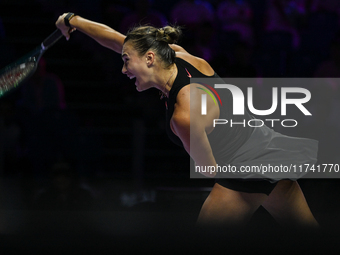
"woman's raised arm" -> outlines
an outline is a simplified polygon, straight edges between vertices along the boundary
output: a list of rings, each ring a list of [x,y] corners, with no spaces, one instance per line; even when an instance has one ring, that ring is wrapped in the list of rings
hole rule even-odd
[[[69,21],[71,28],[65,25],[64,19],[68,13],[64,13],[63,15],[59,16],[58,20],[56,21],[56,25],[61,31],[68,41],[70,37],[70,32],[77,30],[87,35],[95,40],[100,44],[105,47],[111,49],[117,53],[121,54],[124,41],[126,36],[115,30],[106,25],[89,20],[81,17],[77,15],[73,16]]]

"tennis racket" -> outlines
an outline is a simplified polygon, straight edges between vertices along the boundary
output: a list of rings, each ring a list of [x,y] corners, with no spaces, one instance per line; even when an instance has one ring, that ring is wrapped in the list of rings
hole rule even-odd
[[[58,29],[51,34],[41,43],[39,47],[30,52],[15,62],[7,66],[0,71],[0,98],[17,87],[29,78],[36,70],[40,59],[44,52],[48,49],[62,37],[63,37],[62,32]]]

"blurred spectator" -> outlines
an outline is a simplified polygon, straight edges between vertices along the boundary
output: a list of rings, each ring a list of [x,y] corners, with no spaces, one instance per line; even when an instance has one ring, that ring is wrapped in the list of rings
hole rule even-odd
[[[305,7],[306,15],[303,22],[303,26],[301,28],[301,41],[299,49],[290,55],[289,74],[296,77],[311,77],[315,76],[320,77],[336,77],[339,71],[337,65],[339,65],[337,58],[337,46],[335,41],[340,27],[338,23],[338,14],[334,12],[322,10],[317,8],[318,7],[313,0],[305,0]]]
[[[330,47],[330,54],[328,59],[320,63],[320,64],[315,72],[314,77],[319,77],[319,78],[323,77],[327,78],[328,77],[336,78],[340,78],[340,36],[337,37],[339,38],[334,39]],[[339,86],[333,88],[339,91],[340,90],[340,86],[338,85]]]
[[[252,11],[249,3],[245,0],[227,0],[220,2],[217,8],[217,15],[219,20],[221,24],[222,31],[228,32],[233,31],[237,31],[240,35],[240,39],[244,42],[253,43],[253,38],[252,17]]]
[[[218,40],[217,42],[215,27],[209,22],[205,22],[201,24],[199,28],[194,31],[194,40],[191,40],[192,43],[186,46],[186,50],[192,54],[205,59],[206,60],[210,62],[211,61],[215,58],[218,53]]]
[[[190,48],[193,48],[193,43],[197,38],[195,37],[200,35],[201,26],[204,24],[210,24],[210,26],[215,26],[215,14],[214,10],[212,6],[209,2],[205,1],[191,0],[182,0],[176,3],[170,12],[171,22],[177,25],[182,26],[185,36],[181,39],[180,44],[190,52]],[[207,49],[201,50],[203,49],[195,49],[200,51],[201,56],[203,54],[207,55]],[[196,48],[200,48],[200,43],[196,43]]]
[[[336,0],[306,0],[307,2],[311,2],[309,5],[311,6],[311,10],[312,12],[317,11],[334,12],[338,14],[340,14],[340,1]]]
[[[51,73],[47,73],[46,68],[46,62],[44,58],[41,58],[39,62],[38,67],[36,71],[29,81],[24,85],[22,92],[22,106],[29,111],[30,114],[35,115],[39,114],[45,110],[49,110],[58,109],[62,110],[66,109],[66,104],[64,96],[64,90],[63,85],[59,77]]]
[[[269,0],[266,14],[265,27],[265,31],[269,32],[272,31],[286,31],[292,34],[293,40],[293,44],[294,48],[298,48],[300,42],[300,38],[297,21],[300,16],[304,15],[304,9],[303,4],[297,4],[302,1],[284,0]]]
[[[111,1],[105,1],[103,4],[103,23],[104,23],[115,29],[117,29],[120,27],[121,23],[124,18],[132,10],[125,5],[123,0],[117,0],[113,2]]]
[[[252,26],[254,34],[254,40],[256,41],[258,37],[261,33],[263,30],[265,18],[266,11],[268,3],[268,0],[248,0],[246,1],[250,4],[252,12]]]
[[[323,58],[327,56],[330,45],[332,41],[336,36],[340,28],[339,23],[339,16],[336,12],[332,12],[320,10],[310,13],[306,19],[304,28],[301,34],[301,50],[315,54],[317,54]]]
[[[181,0],[175,5],[171,11],[171,21],[178,25],[183,25],[190,29],[188,30],[194,29],[201,24],[205,22],[214,22],[214,11],[212,6],[206,1],[185,0]]]
[[[165,16],[161,13],[153,9],[152,10],[152,5],[153,1],[151,0],[136,0],[135,3],[135,10],[132,12],[127,13],[127,14],[123,19],[121,23],[120,29],[119,31],[124,34],[128,32],[128,30],[135,26],[140,25],[151,25],[157,27],[163,27],[167,24],[167,20]]]

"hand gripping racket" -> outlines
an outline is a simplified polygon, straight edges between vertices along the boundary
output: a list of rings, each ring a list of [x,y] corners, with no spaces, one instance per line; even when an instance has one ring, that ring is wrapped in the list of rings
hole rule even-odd
[[[59,29],[57,29],[42,42],[41,45],[34,50],[30,52],[15,62],[10,64],[1,70],[0,71],[0,98],[17,87],[25,81],[36,71],[38,63],[40,59],[44,52],[60,39],[63,35]]]

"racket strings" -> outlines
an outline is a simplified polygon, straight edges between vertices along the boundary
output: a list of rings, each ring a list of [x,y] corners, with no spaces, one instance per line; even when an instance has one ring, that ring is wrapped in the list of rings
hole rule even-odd
[[[20,64],[13,67],[4,72],[0,77],[0,97],[8,91],[17,86],[34,71],[36,62],[35,63],[35,59],[27,59],[29,60],[24,63]]]

